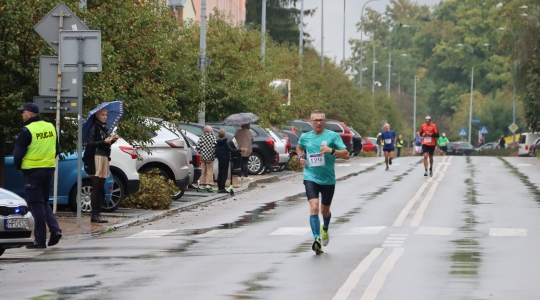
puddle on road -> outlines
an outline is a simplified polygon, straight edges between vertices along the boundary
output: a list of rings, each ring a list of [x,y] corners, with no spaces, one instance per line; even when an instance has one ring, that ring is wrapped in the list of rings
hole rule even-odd
[[[250,280],[240,283],[246,287],[246,288],[238,292],[234,295],[230,295],[234,299],[260,299],[260,298],[253,294],[260,291],[272,289],[272,287],[264,285],[263,282],[269,280],[270,276],[275,270],[270,270],[268,271],[255,274]]]
[[[467,159],[469,177],[464,180],[467,187],[465,193],[464,201],[467,208],[463,211],[464,217],[464,224],[458,229],[463,233],[463,237],[457,240],[452,241],[455,246],[454,251],[450,256],[451,264],[450,271],[451,279],[445,290],[454,296],[458,296],[456,293],[467,295],[474,290],[479,278],[478,272],[482,262],[482,249],[478,240],[479,234],[474,230],[477,223],[474,211],[479,204],[476,198],[478,194],[476,190],[476,185],[474,181],[476,170],[469,157]]]
[[[69,299],[79,297],[84,293],[89,291],[93,291],[97,290],[100,285],[101,287],[101,282],[97,281],[95,283],[88,285],[84,285],[64,287],[57,289],[51,290],[47,290],[48,293],[40,296],[29,298],[32,300],[48,300],[65,299]]]

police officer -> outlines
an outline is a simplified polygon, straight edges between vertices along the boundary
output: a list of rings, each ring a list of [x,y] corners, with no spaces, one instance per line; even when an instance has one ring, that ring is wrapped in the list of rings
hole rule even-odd
[[[16,141],[15,148],[13,154],[15,166],[24,177],[26,202],[27,202],[34,218],[35,227],[34,232],[35,239],[33,245],[26,246],[29,249],[37,249],[46,248],[46,225],[49,227],[50,235],[48,246],[52,246],[57,244],[62,236],[60,227],[48,203],[51,183],[55,168],[55,159],[59,152],[59,148],[56,131],[54,127],[51,123],[43,121],[39,115],[39,108],[33,103],[27,103],[22,107],[18,108],[24,121],[24,126],[21,130]]]
[[[402,135],[399,135],[399,136],[396,143],[397,153],[397,157],[400,157],[401,151],[404,144],[404,142],[402,138]]]

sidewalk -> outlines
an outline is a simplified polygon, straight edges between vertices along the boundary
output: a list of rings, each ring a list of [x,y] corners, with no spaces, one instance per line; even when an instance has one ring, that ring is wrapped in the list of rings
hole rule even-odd
[[[176,213],[189,209],[200,204],[215,201],[229,197],[229,194],[215,193],[204,190],[199,191],[189,188],[181,198],[173,202],[168,210],[161,210],[157,211],[125,208],[120,208],[111,213],[102,213],[102,217],[110,222],[102,224],[90,222],[90,214],[83,214],[81,221],[81,227],[77,227],[77,222],[76,213],[72,212],[62,211],[57,212],[56,217],[62,230],[63,236],[71,236],[85,234],[97,234],[155,220]],[[251,189],[258,185],[256,184],[277,182],[283,179],[301,175],[301,172],[284,171],[277,173],[271,173],[263,175],[250,175],[251,180],[239,181],[237,176],[233,176],[233,181],[234,193],[238,194]],[[228,180],[226,186],[230,186],[230,180]],[[216,182],[212,188],[217,189]]]

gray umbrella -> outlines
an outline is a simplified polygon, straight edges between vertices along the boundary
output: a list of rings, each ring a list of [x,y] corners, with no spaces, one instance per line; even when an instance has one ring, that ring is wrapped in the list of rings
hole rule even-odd
[[[250,124],[255,122],[259,120],[260,118],[256,115],[252,113],[239,113],[231,115],[225,119],[223,123],[226,125],[240,126],[246,124]]]

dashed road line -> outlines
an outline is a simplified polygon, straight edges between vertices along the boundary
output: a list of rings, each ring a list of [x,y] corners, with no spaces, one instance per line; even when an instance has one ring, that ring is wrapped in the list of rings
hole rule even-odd
[[[5,253],[0,257],[0,261],[2,259],[17,259],[32,258],[39,255],[44,253],[46,251],[26,251],[28,252],[16,253]]]
[[[143,231],[127,237],[125,238],[158,238],[171,233],[177,231],[177,229],[172,229],[174,230],[145,230]]]
[[[440,173],[438,180],[435,181],[431,187],[428,193],[424,199],[421,203],[413,219],[410,224],[410,227],[415,227],[419,226],[419,224],[430,201],[434,195],[435,192],[438,185],[444,176],[444,173]]]
[[[350,230],[342,235],[353,235],[372,234],[377,234],[382,230],[386,228],[386,226],[372,226],[370,227],[354,227],[350,229],[348,229]]]
[[[208,237],[221,238],[232,237],[246,230],[244,229],[246,228],[234,228],[232,229],[215,229],[207,232],[198,236],[199,237]]]
[[[375,275],[371,282],[365,290],[361,300],[374,300],[377,296],[378,293],[382,287],[388,274],[390,273],[398,259],[403,255],[405,248],[395,248],[392,252],[388,258],[386,259],[381,267]]]
[[[272,235],[303,235],[312,231],[310,227],[282,227],[269,234]]]
[[[527,229],[509,228],[491,228],[489,234],[489,236],[500,237],[523,237],[527,235]]]

